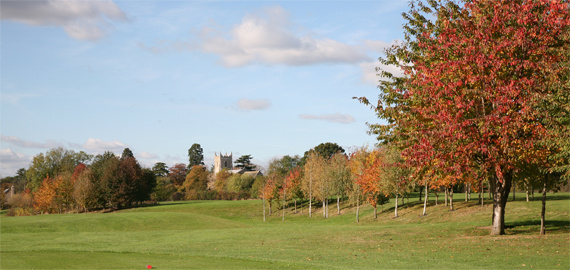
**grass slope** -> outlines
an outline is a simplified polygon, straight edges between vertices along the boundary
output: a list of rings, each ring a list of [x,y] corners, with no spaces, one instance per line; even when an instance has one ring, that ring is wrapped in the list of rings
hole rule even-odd
[[[510,201],[507,205],[507,236],[488,236],[491,217],[491,206],[480,207],[474,202],[458,202],[462,197],[456,195],[456,211],[451,211],[443,205],[433,206],[433,197],[426,216],[420,217],[423,205],[414,198],[411,204],[399,207],[400,218],[393,218],[393,201],[374,221],[370,205],[363,208],[360,223],[354,223],[355,208],[345,208],[340,216],[336,216],[336,207],[331,203],[329,219],[322,219],[321,208],[316,208],[312,218],[307,218],[307,208],[302,216],[288,209],[285,222],[281,221],[281,211],[276,211],[263,223],[261,201],[200,201],[165,203],[155,206],[132,209],[111,213],[101,213],[35,216],[25,217],[1,217],[0,269],[146,269],[147,264],[156,269],[318,269],[425,268],[452,269],[463,268],[570,269],[570,194],[550,195],[547,204],[547,236],[539,236],[541,202]]]

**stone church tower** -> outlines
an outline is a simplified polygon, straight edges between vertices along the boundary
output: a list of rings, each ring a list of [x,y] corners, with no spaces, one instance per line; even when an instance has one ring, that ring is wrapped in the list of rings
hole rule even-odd
[[[233,169],[233,165],[232,154],[228,155],[223,155],[220,151],[220,155],[215,154],[214,165],[214,174],[216,174],[224,169],[231,170]]]

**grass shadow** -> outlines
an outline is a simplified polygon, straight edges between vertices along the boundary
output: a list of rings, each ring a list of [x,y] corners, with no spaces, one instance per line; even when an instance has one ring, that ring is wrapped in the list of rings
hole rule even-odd
[[[525,220],[527,221],[506,222],[505,227],[507,234],[534,234],[540,232],[540,220]],[[570,221],[566,220],[548,220],[548,218],[545,222],[545,229],[547,233],[570,233]]]

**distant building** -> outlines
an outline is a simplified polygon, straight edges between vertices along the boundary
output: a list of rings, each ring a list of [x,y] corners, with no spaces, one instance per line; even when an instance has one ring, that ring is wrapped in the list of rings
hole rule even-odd
[[[218,156],[215,152],[214,165],[214,175],[215,175],[225,169],[232,174],[242,174],[252,176],[252,177],[263,176],[260,170],[253,171],[246,171],[245,169],[241,168],[235,168],[234,170],[233,164],[233,160],[232,153],[229,154],[231,155],[224,155],[220,152]]]
[[[233,162],[232,153],[229,154],[231,155],[223,155],[220,151],[220,155],[215,154],[214,163],[214,175],[218,173],[224,169],[231,170],[233,169]]]

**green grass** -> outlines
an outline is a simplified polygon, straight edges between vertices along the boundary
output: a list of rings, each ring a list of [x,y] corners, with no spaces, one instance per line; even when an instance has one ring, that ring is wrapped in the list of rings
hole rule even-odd
[[[312,218],[307,217],[307,209],[303,209],[303,215],[294,213],[288,208],[285,223],[281,221],[281,211],[276,211],[263,222],[261,201],[200,201],[165,203],[160,205],[107,213],[48,215],[24,217],[1,217],[0,269],[146,269],[146,265],[152,265],[154,269],[366,269],[382,268],[495,269],[566,269],[570,268],[570,193],[550,195],[547,204],[547,236],[539,236],[541,202],[537,199],[528,203],[522,200],[508,201],[506,220],[508,234],[501,236],[488,236],[492,210],[488,200],[483,208],[475,202],[463,202],[463,194],[455,194],[456,211],[451,211],[443,205],[443,195],[438,206],[433,205],[433,197],[426,216],[420,216],[423,206],[416,197],[410,198],[410,204],[399,207],[399,218],[393,218],[393,201],[384,207],[384,212],[374,221],[371,206],[363,206],[360,223],[355,223],[355,208],[344,207],[342,215],[336,216],[336,206],[331,202],[329,219],[322,218],[321,209],[316,208]]]

